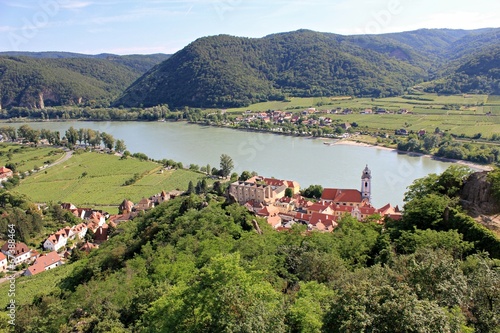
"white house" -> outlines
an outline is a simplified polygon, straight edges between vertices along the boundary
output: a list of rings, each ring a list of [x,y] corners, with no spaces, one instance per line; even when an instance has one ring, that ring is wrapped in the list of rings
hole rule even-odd
[[[0,253],[0,272],[4,272],[7,268],[8,263],[7,258],[3,253]]]
[[[79,238],[79,239],[83,239],[84,238],[86,234],[88,229],[86,224],[85,223],[81,223],[77,225],[76,225],[71,228],[71,234],[74,240],[75,236]]]
[[[7,258],[9,263],[13,263],[16,266],[30,260],[31,256],[31,251],[26,244],[20,242],[15,244],[13,248],[9,248],[9,243],[6,243],[2,246],[1,251]]]
[[[53,251],[49,253],[41,256],[36,259],[35,263],[31,266],[25,271],[24,275],[29,276],[35,275],[42,272],[56,267],[62,265],[62,261],[57,252]]]
[[[67,237],[62,233],[58,232],[58,233],[50,235],[46,240],[43,245],[44,250],[57,251],[67,245]]]

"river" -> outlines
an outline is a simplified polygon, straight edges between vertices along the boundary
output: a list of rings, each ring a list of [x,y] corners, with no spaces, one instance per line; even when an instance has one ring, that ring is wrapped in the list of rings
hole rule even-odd
[[[312,184],[320,184],[324,187],[353,188],[361,188],[361,172],[367,164],[372,171],[372,202],[375,207],[380,207],[389,202],[401,207],[406,189],[415,179],[423,177],[431,173],[442,173],[451,163],[439,161],[424,156],[409,156],[392,150],[350,145],[324,145],[324,140],[271,134],[241,131],[225,128],[201,126],[182,122],[70,122],[59,122],[28,123],[32,128],[39,129],[59,130],[62,136],[71,125],[75,128],[90,128],[111,134],[117,139],[123,139],[129,152],[142,152],[155,159],[172,159],[182,163],[186,166],[193,163],[203,166],[208,164],[219,168],[220,154],[227,154],[232,157],[235,165],[234,171],[240,173],[244,170],[255,171],[264,176],[298,181],[303,189]],[[17,127],[22,124],[8,124]]]

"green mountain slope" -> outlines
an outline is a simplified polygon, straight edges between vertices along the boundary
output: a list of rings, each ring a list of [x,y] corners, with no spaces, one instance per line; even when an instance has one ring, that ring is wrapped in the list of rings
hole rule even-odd
[[[351,42],[346,37],[303,30],[295,32],[271,35],[261,39],[240,38],[223,35],[198,39],[147,73],[132,85],[115,104],[131,106],[166,103],[175,107],[185,106],[218,107],[240,106],[259,101],[284,98],[285,94],[295,96],[351,95],[366,96],[382,96],[398,94],[415,81],[424,77],[425,73],[421,68],[404,61],[376,52],[370,52]]]
[[[224,35],[201,38],[195,41],[144,75],[125,91],[115,104],[129,106],[150,106],[165,103],[174,107],[190,106],[197,107],[237,107],[264,100],[282,99],[286,96],[314,96],[347,95],[380,97],[400,94],[409,86],[427,80],[443,77],[459,67],[471,53],[497,46],[500,29],[461,30],[441,29],[424,29],[410,32],[376,35],[347,36],[303,30],[271,35],[258,39],[243,38]]]
[[[426,88],[426,91],[444,94],[471,93],[500,95],[500,44],[484,48],[468,56],[464,56],[452,63],[441,80],[437,81]]]
[[[140,55],[120,56],[106,54],[94,56],[66,53],[51,52],[43,53],[30,53],[18,52],[8,56],[0,56],[0,103],[1,107],[22,106],[40,108],[51,105],[68,105],[79,104],[95,106],[108,105],[113,100],[131,83],[156,64],[169,57],[165,55],[158,55],[144,56]],[[2,54],[12,54],[7,52]]]

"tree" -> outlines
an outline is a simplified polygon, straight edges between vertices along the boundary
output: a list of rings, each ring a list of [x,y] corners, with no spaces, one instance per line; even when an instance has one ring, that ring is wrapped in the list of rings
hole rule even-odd
[[[124,140],[120,139],[117,139],[115,145],[115,151],[120,152],[122,152],[126,150],[126,146]]]
[[[245,171],[242,172],[238,179],[238,180],[243,181],[245,181],[252,177],[250,172],[245,170]]]
[[[72,125],[65,133],[66,138],[69,144],[71,145],[75,145],[78,139],[78,132]]]
[[[239,253],[234,254],[220,254],[213,257],[207,265],[201,269],[191,284],[180,284],[172,288],[159,299],[148,312],[145,324],[149,326],[149,331],[175,332],[273,332],[278,333],[285,332],[282,310],[282,296],[272,286],[268,281],[263,280],[258,272],[246,272],[240,264]]]
[[[187,192],[189,194],[195,193],[195,189],[192,181],[189,181]]]
[[[287,188],[285,191],[285,196],[291,198],[293,195],[293,190],[291,188]]]
[[[323,187],[320,185],[310,185],[308,188],[302,191],[302,195],[307,198],[313,198],[317,199],[321,198],[322,193],[323,191]]]
[[[17,167],[16,166],[14,163],[10,162],[8,163],[7,164],[6,162],[5,167],[13,171],[14,172],[16,172]]]
[[[232,170],[234,167],[234,165],[233,161],[231,157],[225,154],[222,154],[220,157],[220,166],[221,176],[226,178],[230,175]]]
[[[104,132],[101,134],[101,138],[103,142],[105,147],[111,150],[112,149],[113,149],[114,144],[115,140],[113,136],[110,134]]]
[[[83,144],[85,140],[85,135],[86,130],[84,128],[80,128],[79,130],[78,128],[78,140],[80,144]]]

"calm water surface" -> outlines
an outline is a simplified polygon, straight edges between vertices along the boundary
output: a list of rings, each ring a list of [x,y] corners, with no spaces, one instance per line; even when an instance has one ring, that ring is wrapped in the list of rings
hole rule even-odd
[[[341,145],[330,146],[323,144],[324,140],[284,136],[271,134],[240,131],[224,128],[199,126],[182,122],[177,123],[165,122],[71,122],[28,123],[33,128],[39,129],[43,128],[60,131],[62,136],[69,127],[80,128],[90,128],[111,134],[117,139],[123,139],[129,152],[142,152],[155,159],[171,159],[182,162],[186,166],[192,163],[202,166],[207,164],[218,167],[220,155],[224,153],[230,155],[235,163],[235,171],[240,173],[244,170],[255,171],[262,175],[284,179],[292,179],[298,181],[303,188],[313,184],[320,184],[324,187],[361,188],[361,173],[367,163],[372,172],[372,202],[377,208],[389,202],[402,206],[404,193],[413,180],[423,177],[431,173],[442,173],[451,163],[437,161],[430,158],[400,154],[394,151],[368,147]],[[17,127],[22,124],[13,124]]]

